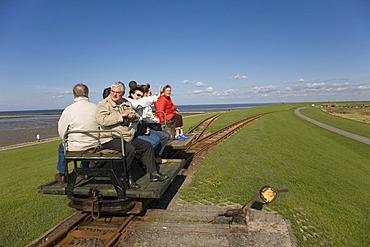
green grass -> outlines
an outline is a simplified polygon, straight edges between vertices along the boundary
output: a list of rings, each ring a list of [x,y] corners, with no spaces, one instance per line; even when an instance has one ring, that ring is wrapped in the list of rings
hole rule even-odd
[[[67,206],[68,200],[66,196],[43,195],[37,193],[37,187],[49,181],[53,181],[53,177],[57,172],[56,168],[57,158],[57,151],[60,141],[50,143],[46,143],[7,151],[1,151],[0,164],[2,171],[0,174],[0,223],[1,227],[0,236],[0,246],[24,246],[70,215],[75,211]],[[206,114],[193,117],[187,117],[184,121],[184,130],[186,131],[197,124],[197,123],[214,114]]]
[[[310,107],[302,109],[301,108],[300,112],[305,115],[316,120],[327,124],[340,129],[356,134],[366,137],[370,138],[370,124],[365,123],[347,119],[339,117],[340,116],[334,116],[328,113],[324,112],[318,108],[314,107]]]
[[[60,142],[53,142],[1,152],[0,165],[1,163],[0,184],[0,196],[1,200],[0,205],[0,223],[1,227],[0,236],[0,246],[24,246],[68,216],[74,211],[67,207],[68,198],[61,196],[49,196],[38,194],[36,190],[38,186],[47,182],[53,180],[53,176],[56,172],[57,152],[57,147]]]
[[[369,166],[370,154],[368,146],[330,132],[305,121],[294,115],[293,109],[307,104],[280,104],[227,112],[214,122],[210,131],[214,131],[238,120],[265,112],[272,112],[257,120],[223,142],[198,168],[190,187],[181,191],[182,198],[194,203],[202,202],[206,204],[215,203],[222,205],[233,203],[245,204],[265,183],[278,188],[289,188],[289,192],[280,195],[274,203],[264,206],[264,210],[277,210],[292,222],[300,246],[364,246],[369,245],[368,229],[370,220],[368,215],[370,202],[369,187]],[[0,222],[1,226],[0,237],[0,246],[24,246],[74,212],[67,205],[68,199],[64,196],[43,195],[36,192],[38,186],[52,180],[56,172],[57,150],[58,142],[53,142],[1,152],[0,162],[2,170],[0,174]],[[184,130],[186,131],[208,116],[208,114],[184,118]]]
[[[299,246],[368,246],[370,242],[368,231],[370,227],[369,209],[370,201],[369,185],[370,157],[369,146],[341,136],[318,127],[295,116],[292,110],[287,111],[280,106],[282,111],[272,113],[256,121],[226,140],[199,166],[190,186],[180,191],[182,199],[194,203],[198,203],[226,205],[232,203],[245,204],[262,186],[267,184],[277,188],[287,188],[290,192],[281,194],[274,203],[264,206],[264,210],[276,210],[290,220],[298,240]],[[259,111],[258,108],[251,111]]]

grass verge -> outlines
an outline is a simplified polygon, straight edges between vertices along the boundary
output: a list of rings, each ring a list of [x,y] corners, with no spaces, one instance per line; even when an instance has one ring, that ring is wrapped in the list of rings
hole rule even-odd
[[[245,204],[264,185],[268,184],[277,188],[288,188],[290,192],[280,195],[274,203],[264,206],[264,210],[276,210],[291,221],[300,246],[368,246],[370,242],[368,231],[370,227],[369,210],[370,198],[369,189],[370,154],[368,145],[363,144],[328,131],[296,117],[292,110],[284,111],[288,108],[279,106],[281,111],[275,111],[254,122],[223,142],[198,168],[191,184],[186,188],[180,191],[181,198],[192,203],[211,203],[223,205],[234,203]],[[251,111],[257,111],[262,110],[256,108]],[[271,110],[268,106],[264,110]]]
[[[300,110],[301,113],[309,117],[321,122],[332,126],[349,132],[369,138],[370,138],[370,124],[365,123],[347,119],[337,116],[332,115],[326,112],[321,111],[319,108],[312,107],[308,107]]]
[[[2,171],[0,174],[0,196],[1,200],[0,205],[0,223],[1,227],[0,236],[0,246],[24,246],[62,220],[72,214],[73,210],[67,206],[67,198],[60,196],[47,196],[38,194],[36,190],[38,186],[47,182],[53,180],[53,176],[56,172],[57,150],[58,142],[52,142],[11,150],[1,152],[0,162]]]
[[[53,176],[57,172],[56,168],[57,158],[57,149],[60,142],[45,143],[6,151],[1,151],[0,162],[2,170],[0,174],[0,224],[1,228],[0,235],[0,246],[25,246],[52,227],[75,212],[75,211],[67,206],[68,200],[66,196],[50,195],[46,195],[38,194],[36,190],[41,185],[53,180]],[[184,119],[184,129],[185,131],[196,125],[197,123],[214,114],[205,114],[193,117],[189,116]]]

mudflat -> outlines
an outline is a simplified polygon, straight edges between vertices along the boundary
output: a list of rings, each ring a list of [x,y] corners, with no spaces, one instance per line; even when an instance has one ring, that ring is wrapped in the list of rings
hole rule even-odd
[[[57,124],[58,118],[55,118],[55,127],[39,128],[22,129],[10,130],[0,130],[0,147],[3,147],[17,144],[26,143],[30,144],[33,143],[37,143],[36,137],[38,133],[40,136],[40,142],[43,142],[51,138],[56,138],[59,136],[58,133]],[[206,113],[206,111],[197,111],[195,112],[180,112],[183,117],[200,114]],[[2,118],[19,118],[19,116],[4,116],[0,116],[0,120]],[[49,116],[51,115],[31,115],[25,117],[38,117]],[[52,115],[55,116],[57,115]],[[21,116],[24,117],[26,116]]]
[[[37,142],[36,135],[39,134],[40,136],[40,142],[42,142],[46,140],[46,139],[58,137],[58,132],[57,127],[52,127],[50,128],[41,128],[29,129],[7,130],[0,130],[0,147],[23,143],[28,143]]]

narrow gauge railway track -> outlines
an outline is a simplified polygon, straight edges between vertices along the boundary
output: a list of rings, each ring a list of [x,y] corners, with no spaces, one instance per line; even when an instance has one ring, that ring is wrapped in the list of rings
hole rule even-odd
[[[196,135],[196,139],[193,141],[197,141],[204,133],[208,126],[209,126],[222,114],[220,113],[217,114],[212,116],[204,120],[197,125],[191,129],[189,130],[187,134],[192,134]]]
[[[258,119],[266,114],[267,113],[263,113],[237,122],[227,126],[211,134],[204,136],[199,135],[195,142],[192,143],[186,150],[186,152],[190,153],[194,153],[195,156],[200,154],[204,151],[216,145],[242,128],[246,125]]]
[[[29,247],[38,246],[46,247],[51,246],[113,246],[121,238],[125,238],[126,232],[135,217],[134,215],[122,216],[113,216],[107,217],[101,216],[97,219],[93,214],[81,213],[71,222],[60,224],[64,226],[51,236],[46,239],[40,240],[33,244],[29,245]],[[266,114],[262,114],[239,121],[223,128],[211,134],[204,135],[206,128],[222,114],[218,114],[206,119],[189,131],[188,134],[192,134],[196,135],[196,139],[186,150],[186,152],[194,154],[187,158],[192,159],[204,151],[213,147],[246,125],[256,120],[265,115]]]
[[[60,231],[43,243],[37,246],[47,247],[52,246],[102,246],[106,247],[114,245],[120,237],[124,237],[127,228],[133,220],[134,215],[131,215],[120,217],[111,216],[107,217],[96,218],[91,214],[85,214],[81,213],[68,227],[65,227]]]

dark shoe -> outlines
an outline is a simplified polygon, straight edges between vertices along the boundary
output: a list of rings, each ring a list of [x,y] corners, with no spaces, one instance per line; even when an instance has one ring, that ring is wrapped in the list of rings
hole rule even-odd
[[[164,174],[162,174],[159,172],[153,172],[155,173],[151,173],[150,176],[150,181],[153,182],[159,181],[163,181],[169,178],[168,175]]]
[[[56,181],[57,181],[62,184],[65,184],[66,182],[66,177],[62,175],[59,173],[57,173],[54,177]]]
[[[141,188],[141,186],[135,182],[131,176],[129,176],[128,180],[129,188],[136,190]]]

